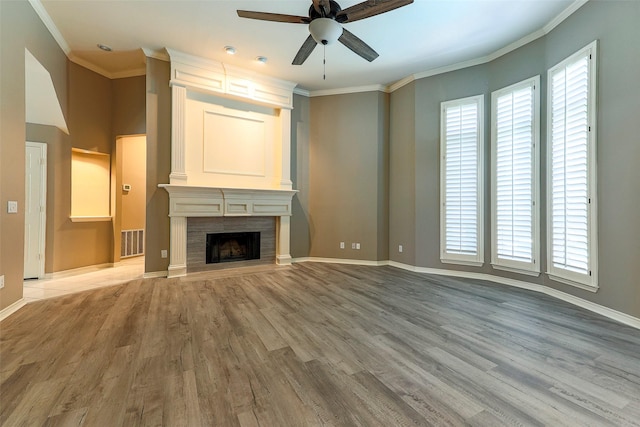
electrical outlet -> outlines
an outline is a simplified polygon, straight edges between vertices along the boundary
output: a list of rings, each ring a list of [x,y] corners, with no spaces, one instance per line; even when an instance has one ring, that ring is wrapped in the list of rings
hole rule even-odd
[[[0,289],[4,288],[5,277],[6,276],[2,275],[0,277]]]
[[[166,250],[161,250],[161,258],[167,258],[168,256],[168,251]]]
[[[356,243],[356,249],[359,250],[360,250],[360,243]]]
[[[345,247],[345,242],[340,242],[340,249],[344,249]]]
[[[398,246],[398,250],[401,254],[403,251],[403,246],[401,245]]]
[[[7,204],[7,213],[18,213],[18,202],[16,201],[8,201]]]

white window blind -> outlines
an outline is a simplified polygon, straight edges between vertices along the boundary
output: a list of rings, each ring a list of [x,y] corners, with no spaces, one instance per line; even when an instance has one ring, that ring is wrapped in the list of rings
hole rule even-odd
[[[441,172],[441,261],[473,265],[482,265],[483,261],[482,205],[483,137],[483,95],[442,103],[441,120],[441,151],[442,155]]]
[[[549,70],[549,108],[548,214],[548,272],[552,278],[580,286],[597,289],[596,268],[595,173],[595,42],[576,54]]]
[[[494,267],[530,274],[539,272],[538,218],[537,209],[538,168],[537,155],[539,104],[538,100],[539,76],[497,91],[492,94],[492,263]]]

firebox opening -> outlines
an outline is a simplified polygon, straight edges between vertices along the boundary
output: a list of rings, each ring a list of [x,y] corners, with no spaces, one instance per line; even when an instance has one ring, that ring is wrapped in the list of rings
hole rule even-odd
[[[236,232],[234,233],[221,233],[207,234],[206,245],[206,264],[260,259],[260,232]]]

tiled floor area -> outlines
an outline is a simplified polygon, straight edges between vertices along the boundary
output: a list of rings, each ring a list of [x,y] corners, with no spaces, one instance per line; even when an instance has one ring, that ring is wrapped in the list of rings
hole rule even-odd
[[[24,281],[24,290],[23,295],[26,302],[30,302],[97,288],[119,284],[131,280],[143,277],[144,269],[144,257],[137,257],[121,261],[117,267],[109,268],[103,268],[88,272],[79,274],[58,274],[54,277],[49,279],[27,280]]]

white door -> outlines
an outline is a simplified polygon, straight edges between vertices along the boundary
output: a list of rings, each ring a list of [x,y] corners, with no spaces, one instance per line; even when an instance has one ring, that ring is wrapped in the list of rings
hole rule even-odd
[[[43,143],[26,142],[25,196],[25,234],[24,257],[24,279],[44,277],[44,259],[46,216],[46,162],[47,146]]]

